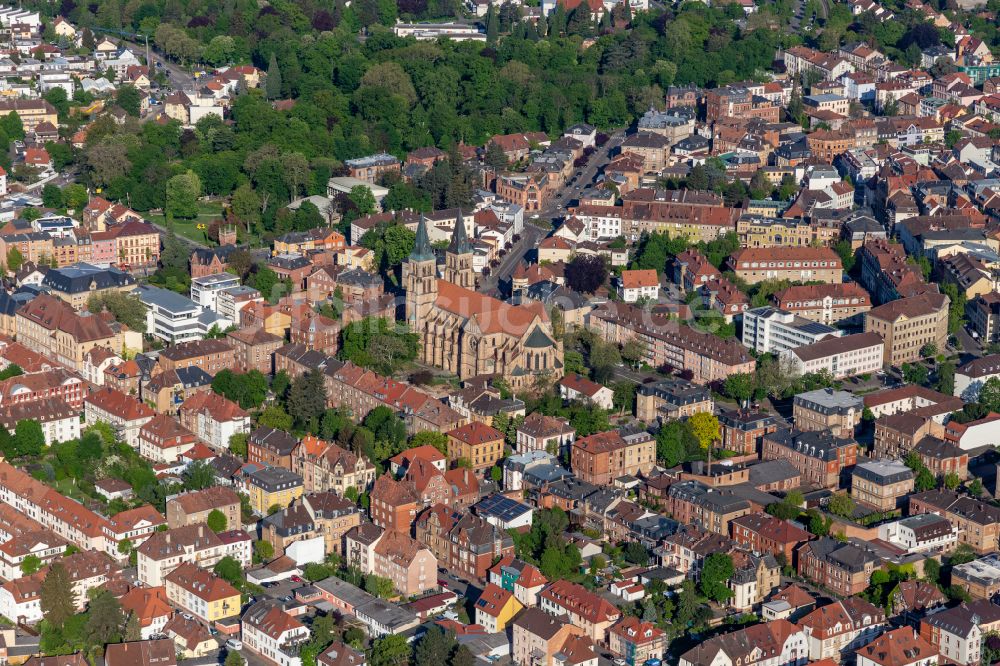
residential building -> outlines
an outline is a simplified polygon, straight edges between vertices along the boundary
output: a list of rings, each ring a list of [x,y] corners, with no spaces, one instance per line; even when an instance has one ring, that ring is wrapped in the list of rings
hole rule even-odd
[[[555,615],[565,615],[572,624],[583,629],[586,636],[596,643],[605,643],[607,632],[621,617],[621,612],[613,605],[602,597],[588,590],[581,585],[564,580],[554,582],[539,595],[539,607],[542,611]]]
[[[386,473],[376,479],[370,495],[370,510],[372,522],[384,529],[398,531],[409,534],[417,516],[420,500],[413,485],[394,479],[390,474]],[[440,559],[441,554],[434,552]]]
[[[640,300],[651,301],[655,302],[659,294],[659,277],[656,271],[651,269],[643,270],[625,270],[621,273],[617,287],[619,296],[625,303],[634,303]]]
[[[504,435],[489,425],[474,421],[448,432],[448,462],[455,462],[461,460],[467,461],[476,472],[491,468],[503,457],[504,445]]]
[[[300,501],[294,502],[288,507],[263,519],[261,530],[262,537],[273,545],[276,553],[284,553],[291,546],[300,541],[306,541],[321,537],[323,541],[323,552],[328,555],[332,553],[344,554],[344,539],[346,534],[361,524],[361,512],[355,504],[330,492],[304,495]]]
[[[978,600],[930,614],[920,620],[920,637],[938,650],[942,659],[949,663],[965,666],[973,666],[981,662],[981,647],[986,634],[1000,628],[1000,607],[987,600]]]
[[[778,427],[778,419],[773,415],[768,413],[743,409],[723,412],[718,416],[722,434],[722,447],[727,450],[736,452],[741,455],[759,455],[764,436],[776,431]],[[637,414],[637,418],[645,420]]]
[[[966,591],[972,599],[993,599],[1000,591],[1000,557],[996,554],[989,554],[984,557],[965,563],[953,566],[951,580],[953,584]],[[918,517],[926,516],[944,520],[933,514],[922,514]],[[948,529],[952,532],[952,527],[948,523]]]
[[[643,349],[643,362],[657,368],[666,366],[679,371],[691,371],[691,381],[702,384],[723,380],[730,375],[738,373],[753,373],[757,363],[743,345],[734,339],[724,340],[710,333],[703,333],[671,320],[663,315],[646,313],[636,307],[625,304],[608,303],[592,311],[588,317],[588,326],[593,328],[607,341],[621,345],[633,340],[640,342]]]
[[[203,391],[195,393],[186,399],[179,408],[180,424],[196,435],[198,439],[220,451],[227,450],[232,437],[237,434],[248,434],[250,430],[250,415],[235,403],[212,391]]]
[[[831,248],[796,247],[784,248],[745,248],[737,251],[728,259],[728,265],[739,278],[752,285],[765,280],[780,280],[785,279],[795,282],[819,281],[829,283],[841,283],[843,279],[842,265],[838,255]]]
[[[959,397],[968,402],[973,402],[977,400],[981,387],[991,378],[1000,378],[1000,355],[989,355],[973,359],[956,369],[955,376],[954,395]]]
[[[104,659],[106,666],[177,666],[176,648],[173,640],[166,638],[110,644],[106,648]]]
[[[174,344],[161,351],[158,360],[158,364],[164,371],[196,367],[213,376],[223,369],[232,369],[235,363],[233,348],[226,339],[205,339]]]
[[[776,293],[771,297],[777,308],[823,324],[831,325],[858,317],[872,308],[870,294],[856,282],[790,286]]]
[[[162,532],[155,532],[136,550],[137,556],[138,578],[144,585],[152,587],[163,585],[165,577],[183,562],[192,563],[204,568],[210,568],[227,555],[234,557],[244,568],[250,565],[250,549],[239,542],[224,540],[204,524],[197,524],[168,529]],[[245,541],[248,546],[250,540],[248,534]]]
[[[828,537],[822,537],[802,545],[798,552],[797,570],[800,575],[837,593],[844,596],[859,594],[868,588],[872,572],[882,564],[880,558],[864,546],[851,541],[843,543]]]
[[[801,473],[803,483],[820,488],[838,488],[841,471],[856,464],[858,446],[854,440],[835,436],[829,430],[805,431],[794,429],[782,429],[765,436],[762,442],[762,459],[767,460],[785,459]]]
[[[636,416],[641,422],[652,423],[658,419],[671,420],[693,415],[700,412],[713,413],[714,403],[711,392],[705,388],[680,379],[673,379],[639,385],[636,396],[635,409]]]
[[[796,395],[793,400],[793,417],[795,425],[799,430],[808,431],[826,430],[831,432],[837,437],[853,437],[856,427],[860,424],[862,412],[864,411],[864,400],[847,391],[836,391],[828,387]]]
[[[71,407],[63,400],[56,398],[48,398],[29,402],[17,403],[0,406],[0,425],[13,435],[18,422],[25,420],[33,420],[41,426],[45,440],[45,445],[50,446],[56,443],[80,438],[80,409]]]
[[[909,514],[935,513],[946,518],[958,528],[959,541],[968,545],[983,555],[998,550],[998,535],[1000,535],[1000,509],[980,500],[943,489],[938,489],[911,495],[909,499]]]
[[[562,662],[556,657],[569,639],[585,635],[583,629],[568,622],[562,618],[551,615],[538,608],[527,608],[512,623],[511,659],[516,666],[555,666]]]
[[[166,414],[158,414],[140,428],[138,438],[140,455],[156,463],[175,463],[196,444],[197,439],[193,433],[179,423],[177,419]]]
[[[166,513],[167,523],[170,528],[206,523],[209,515],[214,511],[219,511],[226,519],[227,529],[241,529],[241,500],[236,491],[226,486],[213,486],[202,490],[181,493],[168,498],[166,504]]]
[[[351,487],[360,492],[367,490],[375,480],[376,473],[375,466],[362,455],[357,455],[335,444],[307,435],[293,451],[292,460],[292,469],[302,476],[304,491],[310,493],[332,491],[342,496]]]
[[[854,651],[857,656],[856,662],[858,666],[936,666],[939,662],[939,653],[937,649],[919,636],[916,630],[910,627],[902,627],[887,632],[866,645]]]
[[[270,514],[273,507],[283,508],[301,497],[303,493],[303,481],[301,476],[287,469],[279,467],[264,467],[259,469],[249,471],[244,474],[244,481],[250,500],[250,505],[257,514],[264,515]]]
[[[803,629],[785,619],[778,619],[773,621],[752,626],[709,638],[681,655],[679,662],[680,666],[711,666],[715,664],[740,664],[744,666],[803,666],[808,660],[807,634]]]
[[[610,485],[614,479],[627,475],[635,475],[648,473],[656,463],[656,444],[654,439],[649,436],[627,440],[617,431],[609,431],[574,440],[571,451],[572,470],[577,477],[587,482],[600,486]]]
[[[481,625],[490,633],[504,632],[511,621],[523,608],[519,601],[515,598],[513,592],[502,588],[495,584],[488,583],[474,604],[475,610],[475,623]]]
[[[876,460],[857,464],[852,471],[851,496],[854,501],[879,511],[887,512],[896,510],[904,497],[914,490],[914,472],[899,460]]]
[[[166,595],[171,603],[205,623],[210,624],[219,620],[239,615],[242,605],[239,590],[215,574],[200,568],[192,563],[184,562],[164,577]]]
[[[651,659],[662,660],[665,655],[668,641],[664,632],[651,623],[643,621],[633,616],[628,616],[623,618],[610,629],[608,633],[610,651],[621,658],[625,659],[627,666],[640,666]]]
[[[234,368],[240,372],[247,372],[251,370],[257,370],[266,375],[273,374],[273,355],[275,351],[284,345],[284,339],[261,328],[243,328],[226,334],[233,349],[235,363]]]
[[[800,619],[798,624],[809,633],[809,656],[811,660],[831,659],[838,662],[847,657],[856,649],[868,643],[880,634],[885,624],[886,617],[883,611],[866,600],[853,596],[817,608]]]
[[[545,451],[554,455],[568,451],[576,433],[567,420],[560,417],[553,417],[544,415],[538,412],[533,412],[525,417],[523,423],[517,428],[516,439],[516,450],[521,453],[538,450]]]
[[[293,616],[283,610],[281,602],[270,599],[256,602],[243,614],[241,624],[243,645],[268,663],[277,666],[301,666],[302,661],[299,655],[299,647],[311,638],[309,629]]]
[[[794,563],[794,554],[799,545],[813,538],[811,534],[787,521],[779,519],[763,512],[755,512],[733,519],[730,524],[730,537],[738,544],[756,554],[769,554],[784,561],[790,565]]]
[[[609,388],[601,385],[577,374],[565,375],[559,382],[560,396],[567,401],[589,402],[602,409],[612,409],[613,391]]]
[[[441,504],[426,509],[416,520],[415,535],[418,541],[428,546],[437,558],[441,566],[469,579],[482,580],[486,578],[489,569],[497,559],[514,554],[513,540],[506,531],[471,513],[453,512]]]
[[[123,347],[121,333],[116,333],[101,317],[87,313],[79,313],[68,303],[54,296],[40,293],[16,311],[15,320],[18,341],[29,349],[44,355],[69,369],[82,372],[87,352],[95,348],[107,348],[119,350]]]
[[[202,340],[214,324],[222,330],[233,322],[225,320],[186,297],[169,290],[143,283],[134,292],[146,307],[146,329],[147,333],[169,344]]]

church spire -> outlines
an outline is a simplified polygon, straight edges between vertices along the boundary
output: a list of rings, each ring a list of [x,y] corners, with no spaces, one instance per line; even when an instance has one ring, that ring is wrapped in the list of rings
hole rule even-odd
[[[422,213],[419,218],[414,248],[410,255],[410,260],[417,261],[424,261],[434,259],[434,253],[429,240],[426,225],[426,218]]]
[[[448,250],[453,253],[461,255],[471,253],[472,249],[468,239],[463,216],[461,209],[459,209],[453,234]]]

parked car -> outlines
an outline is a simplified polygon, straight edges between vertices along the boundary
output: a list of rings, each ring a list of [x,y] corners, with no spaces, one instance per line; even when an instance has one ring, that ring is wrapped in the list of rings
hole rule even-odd
[[[225,646],[226,644],[227,649],[238,651],[242,650],[243,646],[242,641],[238,639],[232,638],[227,640]]]

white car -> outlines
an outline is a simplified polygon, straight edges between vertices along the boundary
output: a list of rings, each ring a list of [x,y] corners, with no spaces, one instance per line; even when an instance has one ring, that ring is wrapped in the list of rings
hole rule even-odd
[[[229,649],[234,651],[238,651],[242,650],[243,645],[241,639],[232,639],[227,640],[225,645]]]

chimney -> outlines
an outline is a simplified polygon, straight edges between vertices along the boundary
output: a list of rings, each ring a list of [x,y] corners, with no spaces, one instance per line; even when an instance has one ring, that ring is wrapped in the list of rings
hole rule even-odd
[[[198,530],[198,536],[199,538],[203,538],[204,534],[204,525],[200,524],[199,523]]]
[[[171,543],[171,535],[168,530],[165,536],[165,540],[167,544]]]

